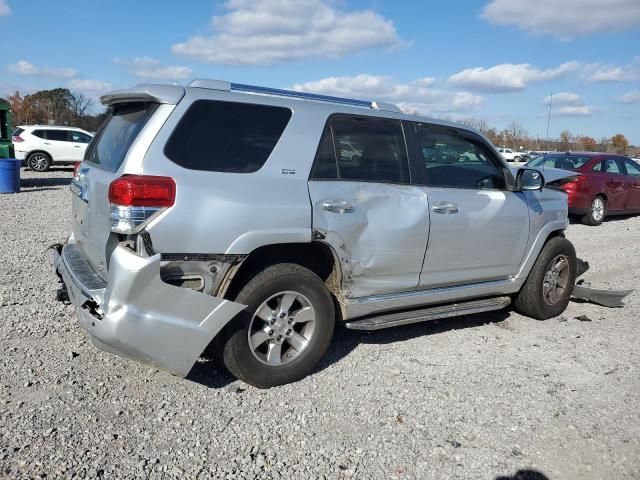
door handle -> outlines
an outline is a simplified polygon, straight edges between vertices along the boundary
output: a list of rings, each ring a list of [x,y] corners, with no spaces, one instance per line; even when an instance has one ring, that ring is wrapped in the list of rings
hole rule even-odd
[[[448,202],[442,202],[433,205],[432,209],[434,213],[445,214],[455,214],[459,212],[459,208],[456,204]]]
[[[81,148],[81,146],[79,146],[75,145],[74,148]]]
[[[42,142],[46,145],[51,145],[51,143],[47,142]]]
[[[346,213],[350,213],[354,211],[354,207],[350,202],[343,200],[327,200],[322,203],[322,208],[325,210],[333,213],[337,213],[341,214]]]

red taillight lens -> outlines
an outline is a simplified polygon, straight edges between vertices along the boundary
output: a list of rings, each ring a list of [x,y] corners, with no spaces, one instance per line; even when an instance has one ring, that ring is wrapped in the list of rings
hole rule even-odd
[[[175,201],[176,186],[174,181],[171,177],[150,176],[124,175],[111,183],[109,187],[109,200],[111,204],[122,206],[149,207],[169,207],[173,205]]]
[[[77,175],[78,170],[81,164],[81,162],[76,162],[74,165],[73,172],[73,176],[76,177]]]
[[[24,139],[18,135],[14,136],[12,136],[12,142],[15,143],[19,143],[24,142]]]

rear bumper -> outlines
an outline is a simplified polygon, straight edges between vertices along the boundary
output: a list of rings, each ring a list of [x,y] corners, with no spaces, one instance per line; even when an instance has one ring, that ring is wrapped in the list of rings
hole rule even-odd
[[[114,251],[110,260],[108,281],[102,280],[91,268],[80,247],[73,243],[59,248],[54,253],[54,267],[66,287],[70,301],[75,305],[79,321],[93,344],[100,349],[165,369],[177,375],[186,376],[197,359],[211,341],[245,306],[223,299],[209,296],[195,291],[166,284],[160,278],[160,254],[147,258],[140,257],[123,245],[119,245]]]

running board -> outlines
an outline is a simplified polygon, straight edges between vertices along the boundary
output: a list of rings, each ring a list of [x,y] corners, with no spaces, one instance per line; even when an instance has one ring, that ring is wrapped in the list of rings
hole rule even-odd
[[[406,312],[399,312],[352,321],[345,324],[346,328],[357,330],[365,330],[370,331],[433,320],[466,315],[502,309],[508,306],[511,302],[510,296],[502,296],[487,299],[475,300],[432,307]]]

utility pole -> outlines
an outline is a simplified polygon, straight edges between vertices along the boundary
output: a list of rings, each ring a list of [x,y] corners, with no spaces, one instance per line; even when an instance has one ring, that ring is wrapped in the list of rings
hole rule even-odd
[[[553,93],[551,93],[550,96],[549,107],[548,112],[547,131],[547,143],[550,140],[549,135],[550,124],[551,112],[552,105]]]

